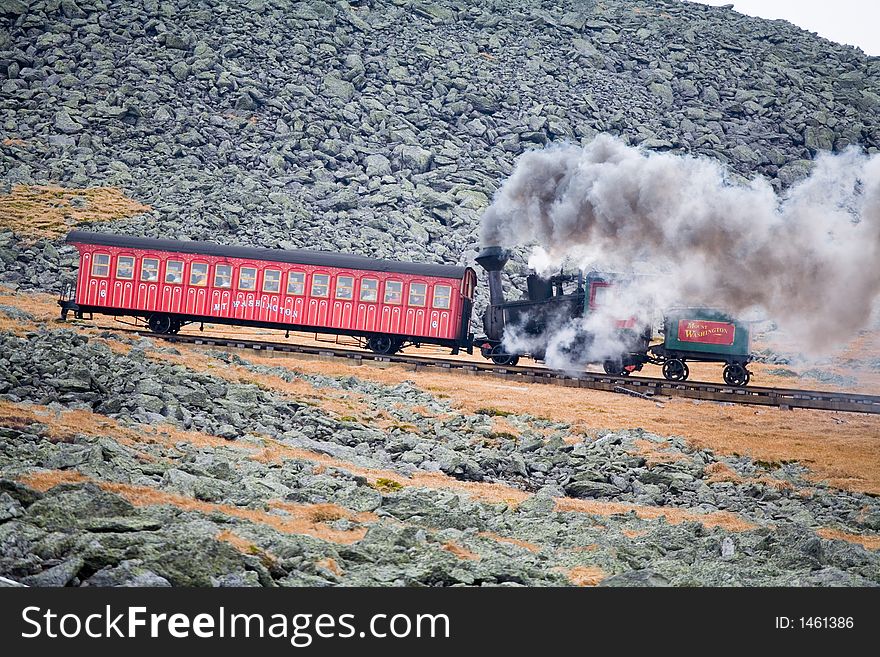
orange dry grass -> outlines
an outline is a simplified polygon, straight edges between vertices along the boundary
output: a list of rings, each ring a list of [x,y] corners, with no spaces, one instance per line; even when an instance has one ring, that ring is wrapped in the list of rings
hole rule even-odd
[[[639,530],[623,529],[622,534],[628,538],[636,538],[641,536],[647,533],[647,530],[641,529],[643,530]]]
[[[510,537],[501,536],[492,532],[485,531],[478,534],[481,537],[489,539],[497,542],[508,543],[525,549],[535,553],[540,552],[542,548],[536,544]]]
[[[19,478],[21,482],[35,489],[45,491],[59,483],[92,481],[105,490],[118,494],[136,506],[150,506],[169,505],[184,510],[211,514],[218,513],[269,526],[284,533],[309,535],[326,541],[344,544],[354,543],[362,539],[367,530],[363,527],[343,531],[330,528],[313,519],[315,505],[299,505],[282,502],[270,503],[273,508],[284,511],[284,515],[229,505],[205,502],[181,495],[144,486],[92,480],[78,473],[70,471],[48,471],[32,472]],[[373,514],[356,514],[343,509],[345,516],[353,520],[374,519]]]
[[[606,573],[599,568],[594,566],[578,566],[562,571],[568,578],[570,582],[576,586],[582,587],[587,586],[595,586],[607,577]]]
[[[184,344],[175,345],[181,354],[150,352],[146,354],[150,358],[180,365],[192,370],[206,372],[236,383],[253,384],[299,402],[319,406],[325,411],[344,417],[360,417],[369,416],[371,424],[385,429],[396,422],[386,414],[374,412],[366,402],[364,395],[333,388],[323,388],[305,380],[297,379],[287,381],[278,376],[255,373],[242,366],[220,363],[212,357],[205,354],[200,348]]]
[[[841,540],[862,545],[865,548],[871,550],[880,550],[880,536],[876,535],[861,535],[849,533],[841,530],[829,528],[821,528],[816,530],[816,534],[826,539]]]
[[[221,438],[194,431],[185,431],[169,424],[163,424],[151,426],[140,425],[136,428],[127,427],[106,416],[82,409],[54,411],[45,406],[33,405],[20,405],[0,399],[0,425],[19,429],[22,424],[40,423],[46,427],[46,434],[50,439],[61,440],[68,440],[77,435],[109,437],[128,447],[135,447],[145,444],[157,444],[173,448],[179,443],[186,443],[200,447],[227,447],[233,449],[241,448],[249,450],[257,450],[257,446],[246,443],[232,443]],[[138,453],[141,457],[153,459],[150,455]]]
[[[231,545],[239,551],[245,554],[253,554],[259,551],[259,548],[253,543],[236,534],[230,530],[222,530],[216,535],[217,540],[229,543]]]
[[[684,460],[687,460],[687,456],[677,451],[670,444],[658,443],[644,439],[638,439],[633,442],[636,448],[636,453],[646,459],[648,465],[652,465],[666,463],[673,463]]]
[[[19,138],[7,138],[2,141],[2,145],[10,147],[17,146],[23,146],[27,145],[27,141]]]
[[[346,511],[340,506],[333,504],[326,503],[313,505],[310,510],[309,516],[312,521],[316,523],[325,522],[330,522],[341,519],[346,516]]]
[[[725,512],[717,512],[705,514],[696,513],[680,508],[645,506],[627,503],[609,502],[591,500],[567,498],[556,498],[556,511],[573,511],[595,515],[606,516],[625,514],[632,512],[638,517],[644,519],[654,519],[662,517],[671,524],[677,524],[688,521],[696,521],[709,528],[718,526],[733,532],[748,531],[758,527],[733,513]]]
[[[344,572],[337,562],[333,558],[327,557],[316,562],[315,564],[317,567],[325,569],[337,576],[342,576]]]
[[[714,483],[729,482],[738,483],[742,481],[742,477],[726,464],[721,462],[715,462],[705,467],[704,470],[705,480],[708,483]]]
[[[711,483],[730,482],[735,483],[752,482],[764,484],[780,490],[794,490],[794,486],[790,482],[774,478],[764,474],[757,477],[744,477],[740,475],[727,465],[721,462],[716,462],[709,465],[704,468],[704,473],[709,475],[706,479],[707,483]]]
[[[451,541],[448,541],[441,546],[442,549],[452,554],[462,560],[479,560],[480,557],[466,548]]]
[[[0,227],[11,229],[16,232],[34,237],[55,238],[65,234],[71,227],[84,222],[109,221],[138,215],[151,211],[151,207],[130,199],[116,187],[96,187],[79,189],[45,186],[14,185],[9,193],[0,195]]]
[[[39,491],[46,491],[60,484],[67,483],[79,483],[89,481],[89,479],[78,472],[70,470],[38,470],[23,475],[18,478],[20,482],[29,487]]]
[[[599,549],[599,545],[594,543],[570,548],[570,551],[575,553],[580,552],[591,552],[595,551]]]
[[[20,335],[30,331],[38,330],[43,324],[56,320],[59,316],[59,309],[55,296],[49,294],[35,293],[21,293],[10,290],[4,286],[0,286],[0,304],[15,307],[28,313],[34,317],[33,321],[29,320],[15,319],[9,317],[4,313],[0,313],[0,331]]]

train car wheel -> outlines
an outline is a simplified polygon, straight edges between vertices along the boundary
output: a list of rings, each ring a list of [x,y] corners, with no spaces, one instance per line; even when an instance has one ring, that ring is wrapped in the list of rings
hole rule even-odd
[[[518,355],[507,354],[500,343],[494,347],[493,347],[490,354],[493,363],[500,366],[516,366],[519,360]]]
[[[163,314],[151,314],[148,320],[148,326],[152,332],[160,334],[166,334],[172,331],[173,321],[169,315]]]
[[[746,370],[744,366],[738,363],[733,363],[725,366],[723,373],[723,379],[728,385],[735,386],[744,386],[748,384],[750,380],[750,373]]]
[[[171,322],[171,326],[169,330],[170,334],[178,334],[182,326],[182,322],[178,319],[172,318]]]
[[[670,359],[665,362],[662,367],[662,372],[665,379],[672,381],[683,381],[687,379],[689,375],[689,368],[683,360],[677,359]]]
[[[603,369],[606,374],[613,376],[628,376],[632,370],[629,370],[624,367],[621,361],[607,360],[603,362]]]
[[[368,339],[367,344],[368,348],[375,353],[382,355],[391,355],[395,353],[399,350],[400,346],[399,342],[393,337],[385,335],[380,335]]]

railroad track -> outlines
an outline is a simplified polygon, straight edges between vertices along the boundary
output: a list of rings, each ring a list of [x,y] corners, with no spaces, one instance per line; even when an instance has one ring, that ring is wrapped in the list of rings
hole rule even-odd
[[[411,365],[417,371],[457,371],[471,375],[492,376],[514,381],[585,388],[627,394],[648,399],[665,396],[671,396],[710,401],[778,407],[784,409],[798,408],[845,412],[880,414],[880,396],[852,393],[747,386],[743,388],[708,382],[690,381],[676,382],[653,378],[632,376],[614,376],[601,373],[584,372],[571,374],[534,366],[501,366],[464,360],[398,354],[387,356],[354,349],[280,342],[269,342],[237,338],[187,334],[163,335],[133,330],[124,330],[169,342],[219,347],[246,349],[268,353],[296,353],[346,359],[357,362],[384,362]]]

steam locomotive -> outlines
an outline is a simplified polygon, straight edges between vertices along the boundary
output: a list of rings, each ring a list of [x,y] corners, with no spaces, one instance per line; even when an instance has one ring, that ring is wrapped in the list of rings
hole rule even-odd
[[[537,360],[545,360],[550,335],[571,320],[585,317],[599,308],[614,283],[598,273],[569,275],[558,274],[545,279],[531,273],[527,278],[527,291],[525,300],[505,301],[501,273],[511,254],[499,247],[487,247],[476,258],[477,263],[487,271],[490,303],[483,317],[484,339],[478,340],[482,355],[499,365],[516,365],[520,356],[527,355]],[[626,375],[639,370],[650,360],[646,353],[653,334],[650,326],[640,326],[635,318],[617,319],[613,328],[613,348],[603,352],[601,347],[595,343],[595,335],[585,331],[579,332],[565,345],[567,362],[575,363],[582,362],[588,353],[594,362],[601,362],[606,373],[614,375]],[[506,328],[516,330],[522,342],[533,347],[529,354],[508,353],[503,341]]]

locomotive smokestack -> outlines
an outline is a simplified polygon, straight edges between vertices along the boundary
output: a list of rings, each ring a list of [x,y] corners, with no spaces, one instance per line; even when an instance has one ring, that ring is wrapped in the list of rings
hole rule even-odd
[[[507,263],[510,257],[510,252],[498,246],[487,246],[479,253],[475,259],[477,263],[487,271],[490,299],[490,304],[493,306],[504,303],[504,296],[501,275],[501,271]]]

